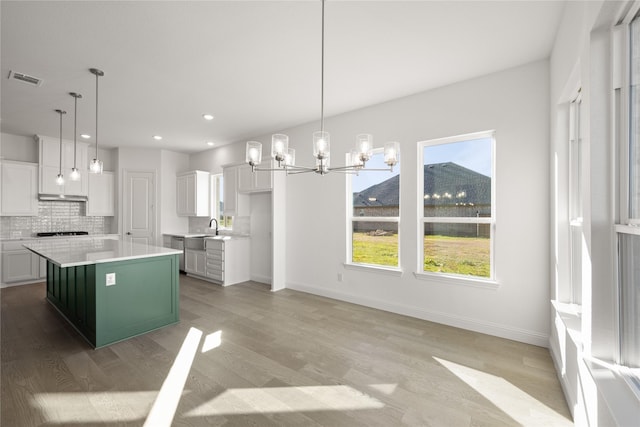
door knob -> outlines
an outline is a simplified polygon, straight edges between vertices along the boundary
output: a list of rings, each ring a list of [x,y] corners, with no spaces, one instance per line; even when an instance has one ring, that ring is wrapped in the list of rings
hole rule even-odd
[[[126,235],[130,235],[133,233],[130,232],[126,232]]]

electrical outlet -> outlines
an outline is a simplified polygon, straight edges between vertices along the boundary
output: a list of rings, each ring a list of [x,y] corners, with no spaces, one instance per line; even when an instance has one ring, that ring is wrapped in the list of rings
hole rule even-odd
[[[111,286],[116,284],[116,273],[107,273],[106,276],[106,286]]]

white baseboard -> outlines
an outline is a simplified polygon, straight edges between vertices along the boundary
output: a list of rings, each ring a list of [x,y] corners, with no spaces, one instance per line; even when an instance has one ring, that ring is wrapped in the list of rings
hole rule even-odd
[[[287,282],[287,288],[369,307],[447,325],[512,340],[547,348],[549,344],[549,335],[501,324],[474,319],[442,312],[438,312],[417,307],[393,303],[376,299],[353,295],[323,288],[296,283]]]
[[[271,276],[267,276],[256,274],[251,274],[250,276],[250,280],[253,281],[257,282],[271,285],[272,284],[272,280]]]

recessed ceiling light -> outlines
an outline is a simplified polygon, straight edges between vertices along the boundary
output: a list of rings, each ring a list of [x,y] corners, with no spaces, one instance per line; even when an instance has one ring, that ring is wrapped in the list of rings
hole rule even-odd
[[[154,135],[153,138],[154,139],[160,141],[158,140],[162,140],[162,136],[156,135]]]
[[[214,116],[210,114],[203,114],[203,117],[204,119],[209,121],[214,119]]]
[[[81,138],[86,139],[90,139],[91,137],[90,135],[86,134],[81,134],[81,136],[80,134]]]
[[[212,146],[213,146],[216,144],[212,141],[207,141],[207,145]]]

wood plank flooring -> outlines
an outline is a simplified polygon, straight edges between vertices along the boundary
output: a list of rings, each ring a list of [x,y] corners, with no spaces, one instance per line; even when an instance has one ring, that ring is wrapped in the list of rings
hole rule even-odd
[[[185,426],[511,426],[560,426],[573,425],[547,349],[471,332],[290,290],[271,293],[266,285],[249,282],[225,288],[181,275],[181,323],[97,350],[92,349],[46,301],[44,283],[1,289],[1,356],[0,425],[9,427],[30,426],[139,426],[143,425],[170,370],[191,328],[203,333],[190,365],[183,390],[178,386],[165,387],[177,393],[177,410],[165,415],[166,425]]]

